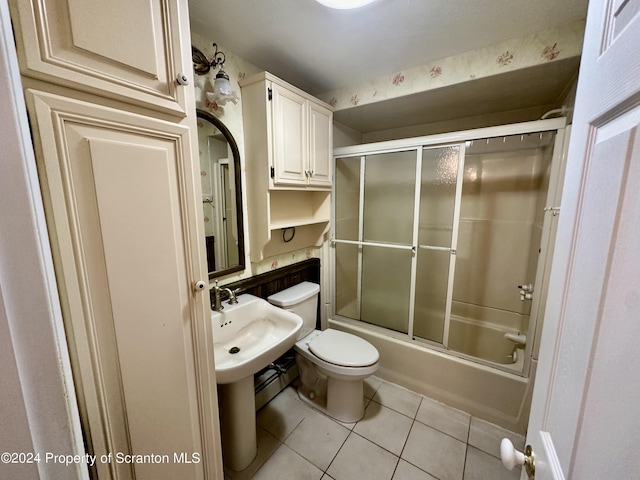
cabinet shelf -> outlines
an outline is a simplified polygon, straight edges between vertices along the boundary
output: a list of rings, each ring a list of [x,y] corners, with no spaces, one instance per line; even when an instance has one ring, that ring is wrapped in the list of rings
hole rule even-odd
[[[321,220],[314,220],[304,219],[292,219],[289,221],[281,223],[270,223],[270,230],[278,230],[286,228],[297,227],[308,225],[312,225],[326,223],[330,221],[329,219]]]
[[[272,229],[314,224],[314,223],[327,222],[330,220],[330,192],[318,191],[271,191],[269,194],[270,218],[270,228]]]

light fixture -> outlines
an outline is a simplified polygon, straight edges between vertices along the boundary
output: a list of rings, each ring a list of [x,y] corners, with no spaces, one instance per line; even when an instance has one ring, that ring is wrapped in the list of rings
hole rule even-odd
[[[215,51],[210,60],[198,49],[192,46],[192,59],[195,73],[199,75],[205,75],[211,70],[220,69],[216,75],[213,87],[213,92],[206,92],[206,96],[210,102],[214,102],[220,105],[224,105],[228,100],[235,104],[238,102],[238,95],[233,91],[230,83],[228,74],[224,70],[224,65],[226,58],[225,54],[218,50],[217,43],[212,43]]]
[[[330,8],[339,9],[353,9],[361,7],[373,2],[374,0],[315,0],[319,3]]]

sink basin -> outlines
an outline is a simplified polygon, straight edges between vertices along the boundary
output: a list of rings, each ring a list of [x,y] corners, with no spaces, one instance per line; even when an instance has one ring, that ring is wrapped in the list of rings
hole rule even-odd
[[[274,306],[262,299],[249,294],[238,295],[238,304],[230,305],[224,301],[224,309],[218,312],[212,311],[211,316],[213,327],[214,351],[216,378],[217,384],[229,384],[253,375],[293,347],[303,323],[302,318],[297,315]]]

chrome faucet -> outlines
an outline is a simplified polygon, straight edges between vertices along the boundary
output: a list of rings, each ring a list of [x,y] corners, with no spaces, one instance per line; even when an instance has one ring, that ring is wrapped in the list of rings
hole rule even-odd
[[[214,300],[211,308],[215,311],[220,311],[224,309],[222,302],[221,292],[226,292],[227,294],[228,304],[232,305],[238,303],[237,299],[236,294],[238,290],[234,291],[229,288],[225,287],[218,287],[218,281],[216,280],[213,288],[214,296]]]

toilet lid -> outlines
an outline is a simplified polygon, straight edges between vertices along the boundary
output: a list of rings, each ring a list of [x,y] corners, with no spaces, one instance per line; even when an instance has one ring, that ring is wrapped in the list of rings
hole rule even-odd
[[[376,348],[364,339],[348,333],[336,330],[327,329],[311,341],[308,346],[309,350],[315,355],[321,359],[330,363],[343,366],[354,367],[360,367],[372,365],[377,362],[379,358],[379,354]]]

